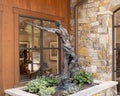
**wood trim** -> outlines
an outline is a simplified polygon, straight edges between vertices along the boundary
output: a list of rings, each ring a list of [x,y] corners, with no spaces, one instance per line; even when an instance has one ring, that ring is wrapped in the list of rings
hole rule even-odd
[[[45,19],[49,18],[49,20],[59,20],[64,21],[64,17],[61,17],[52,15],[39,12],[28,10],[26,8],[26,10],[18,8],[15,8],[14,6],[13,11],[15,13],[23,16],[27,16],[26,15],[30,17],[33,17]],[[31,14],[32,13],[34,14]],[[53,17],[54,17],[54,18],[53,19]]]
[[[3,6],[4,5],[0,4],[0,11],[3,11]]]
[[[14,87],[18,86],[22,86],[27,82],[19,82],[19,62],[18,64],[19,61],[19,57],[18,59],[19,55],[18,57],[19,53],[18,55],[19,51],[18,46],[18,42],[19,34],[18,36],[19,30],[18,31],[19,27],[19,21],[18,23],[20,14],[21,16],[25,16],[37,18],[41,18],[49,20],[61,20],[63,25],[65,24],[64,19],[63,17],[53,16],[54,15],[45,14],[41,13],[28,10],[21,9],[17,8],[13,8],[14,18],[15,18],[14,21],[14,28],[15,26],[14,31],[15,35],[14,36],[14,43],[15,47],[14,45],[15,50],[14,57],[15,55],[14,59],[15,57],[14,61],[15,59],[14,63],[14,67],[15,65],[14,70],[15,71],[14,74],[15,72],[14,77],[15,75],[14,80],[15,84],[14,82]]]
[[[3,89],[2,80],[2,15],[3,7],[4,6],[0,5],[0,96],[2,96]]]
[[[19,70],[18,61],[19,63],[18,58],[18,46],[17,48],[18,44],[18,15],[16,14],[14,14],[15,22],[14,20],[14,25],[15,29],[14,27],[15,34],[14,39],[15,37],[14,42],[14,44],[15,48],[14,46],[15,50],[15,54],[14,57],[15,55],[14,60],[15,60],[14,63],[15,61],[14,65],[15,73],[14,71],[15,75],[14,81],[15,79],[14,83],[15,81],[15,85],[18,83],[19,79]]]

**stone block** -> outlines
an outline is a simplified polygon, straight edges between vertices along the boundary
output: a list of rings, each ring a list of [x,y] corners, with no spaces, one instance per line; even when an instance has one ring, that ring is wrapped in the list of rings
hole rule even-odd
[[[95,7],[99,7],[100,3],[100,1],[95,1]]]
[[[93,59],[92,65],[96,65],[98,69],[99,66],[101,66],[101,60],[95,59]]]
[[[98,78],[98,74],[97,73],[93,73],[93,77],[96,78]]]
[[[95,12],[95,8],[88,8],[87,11],[87,13],[90,13]]]
[[[104,1],[101,2],[100,0],[99,7],[102,6],[106,5],[105,4]]]
[[[103,26],[108,26],[109,24],[108,25],[109,21],[109,17],[107,16],[108,17],[104,16],[103,15],[102,21],[103,22],[101,22]]]
[[[87,48],[93,48],[93,44],[92,40],[86,40],[86,44],[85,42]]]
[[[97,17],[97,12],[89,12],[91,13],[87,13],[88,17]]]
[[[88,36],[92,39],[93,42],[93,38],[97,37],[96,36],[96,34],[92,33]]]
[[[101,12],[102,10],[102,12],[107,10],[106,9],[105,7],[99,7],[99,11]]]
[[[105,34],[109,33],[108,32],[107,27],[105,26],[99,26],[98,29],[98,33]]]
[[[89,56],[92,57],[93,60],[97,60],[98,58],[98,53],[96,52],[89,52]]]
[[[109,25],[107,25],[111,28],[112,28],[112,24],[113,26],[112,21],[112,17],[111,17],[108,22],[109,22]]]
[[[85,56],[85,62],[91,63],[92,62],[92,58],[87,56],[86,58]]]
[[[111,46],[107,46],[109,40],[108,35],[104,34],[102,34],[101,36],[100,34],[99,42],[100,40],[100,44],[102,44],[104,48],[105,49]]]
[[[110,11],[100,11],[102,12],[98,12],[97,15],[103,15],[101,16],[106,15],[110,15],[114,14]]]
[[[82,24],[82,30],[87,31],[90,29],[90,25],[88,24]]]
[[[102,53],[103,52],[99,50],[98,53],[98,58],[99,60],[103,59]]]
[[[78,30],[81,31],[84,29],[82,27],[78,25]]]
[[[87,72],[91,72],[91,67],[89,66],[87,66],[86,69]]]
[[[95,12],[95,8],[91,7],[93,8],[88,8],[87,11],[87,16],[90,17],[97,17],[97,12]]]
[[[105,50],[99,50],[98,52],[98,56],[99,60],[102,60],[107,58],[106,55],[107,55],[107,51]]]
[[[104,4],[110,3],[110,0],[104,0]]]
[[[83,47],[78,47],[78,55],[81,56],[88,56],[88,52],[89,53],[87,48]]]
[[[83,4],[83,6],[82,4],[83,8],[87,8],[87,4]]]
[[[99,8],[97,7],[93,9],[95,10],[93,11],[98,12],[99,10]]]
[[[95,22],[96,20],[96,18],[95,17],[91,17],[90,19],[89,17],[90,22]]]
[[[98,26],[99,24],[99,22],[97,21],[90,24],[92,26]]]
[[[88,3],[94,2],[94,0],[88,0]]]
[[[112,6],[116,6],[116,5],[120,4],[120,0],[111,0],[110,3]]]
[[[90,8],[90,7],[94,7],[95,5],[95,3],[93,1],[92,3],[88,3],[87,7]]]
[[[85,58],[83,57],[79,57],[78,60],[80,62],[84,62]]]
[[[95,38],[93,42],[93,46],[94,50],[96,50],[100,49],[100,45],[99,38]]]
[[[91,26],[90,31],[91,34],[95,34],[98,33],[98,26]]]
[[[97,71],[97,66],[95,65],[91,65],[91,71],[92,73],[96,73]]]
[[[79,18],[78,21],[78,23],[89,23],[89,18]]]
[[[87,10],[85,9],[81,9],[78,11],[80,11],[79,15],[80,13],[80,17],[85,17],[83,18],[87,17]]]

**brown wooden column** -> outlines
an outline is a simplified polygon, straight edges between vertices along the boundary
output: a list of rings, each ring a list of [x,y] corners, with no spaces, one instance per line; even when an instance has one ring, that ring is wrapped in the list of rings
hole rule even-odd
[[[2,15],[3,7],[4,6],[0,5],[0,96],[4,95],[3,94],[3,90],[2,79]]]
[[[14,25],[13,27],[14,22],[13,24],[14,19],[13,16],[12,7],[9,5],[3,4],[3,7],[2,18],[1,17],[0,19],[2,19],[2,43],[1,42],[2,50],[2,64],[1,62],[2,66],[1,64],[2,68],[2,89],[5,90],[5,89],[13,87],[14,83],[14,27],[13,29]]]
[[[4,96],[2,94],[4,89],[11,88],[18,84],[19,83],[19,67],[18,62],[19,64],[18,55],[19,54],[18,47],[18,35],[19,29],[18,31],[19,24],[18,26],[19,15],[29,16],[39,18],[43,18],[43,17],[50,20],[62,20],[60,21],[64,22],[64,27],[68,28],[68,19],[69,21],[68,14],[69,10],[68,8],[69,0],[45,0],[47,1],[43,0],[0,0],[0,96]],[[35,14],[30,14],[33,13]]]

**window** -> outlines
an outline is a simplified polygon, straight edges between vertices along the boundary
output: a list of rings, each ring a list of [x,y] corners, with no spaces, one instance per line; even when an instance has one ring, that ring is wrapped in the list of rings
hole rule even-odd
[[[28,17],[22,16],[20,16],[19,19],[19,54],[19,68],[20,72],[19,79],[20,81],[24,81],[36,78],[37,75],[41,75],[58,74],[59,72],[60,58],[60,41],[56,34],[47,32],[39,29],[25,22],[29,22],[41,26],[49,28],[55,28],[55,21],[46,20],[42,19]]]
[[[117,82],[118,80],[118,84],[117,89],[119,95],[120,93],[120,9],[119,9],[115,11],[113,15],[113,61],[114,67],[113,65],[113,70],[114,74],[113,72],[113,77]]]

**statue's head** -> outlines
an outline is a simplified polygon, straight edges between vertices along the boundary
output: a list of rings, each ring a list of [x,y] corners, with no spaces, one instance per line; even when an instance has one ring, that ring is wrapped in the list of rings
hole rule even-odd
[[[58,28],[61,24],[61,21],[60,20],[56,20],[55,24]]]

